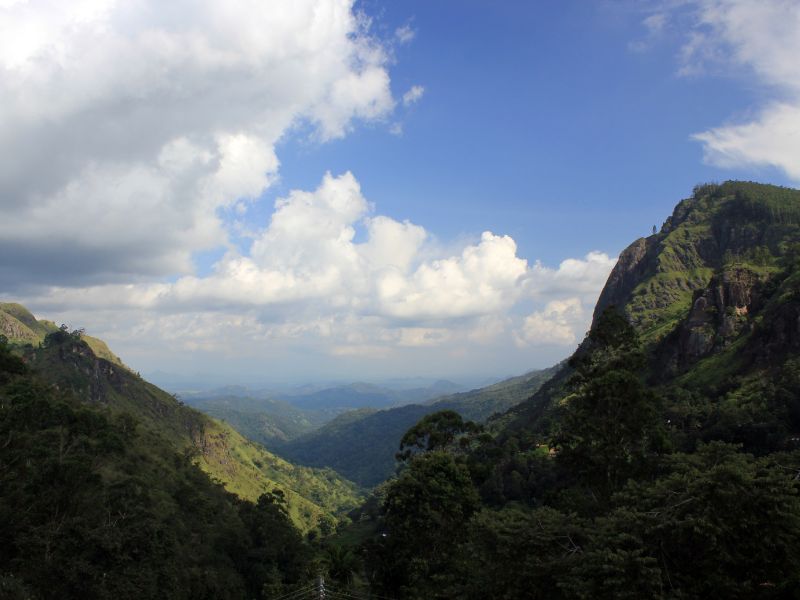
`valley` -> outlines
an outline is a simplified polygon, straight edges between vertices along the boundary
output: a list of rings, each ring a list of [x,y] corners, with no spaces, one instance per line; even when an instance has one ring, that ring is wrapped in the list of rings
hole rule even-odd
[[[143,381],[101,341],[35,317],[20,304],[0,304],[4,490],[0,503],[6,514],[51,487],[57,513],[39,503],[26,521],[5,521],[5,565],[17,565],[1,584],[21,595],[39,589],[40,570],[78,569],[67,553],[82,518],[90,518],[83,537],[87,553],[117,543],[151,561],[166,553],[182,574],[138,584],[118,552],[102,563],[87,554],[79,570],[60,575],[59,589],[93,594],[103,586],[172,589],[198,568],[213,569],[186,589],[260,590],[267,596],[308,588],[313,564],[335,585],[359,595],[375,593],[394,598],[482,597],[490,587],[498,597],[577,597],[618,597],[623,588],[633,597],[696,597],[723,591],[727,598],[783,597],[799,587],[800,547],[800,280],[800,191],[751,183],[698,186],[654,235],[635,241],[622,254],[597,302],[591,330],[568,361],[477,389],[437,395],[446,384],[401,393],[359,384],[278,397],[237,387],[179,398]],[[161,549],[131,539],[142,519],[165,532],[175,519],[181,530]],[[240,563],[228,552],[246,547],[259,554],[258,565]],[[208,567],[184,545],[191,539],[207,549]],[[70,534],[55,524],[58,514],[69,515]],[[93,515],[98,510],[118,515],[104,524]],[[108,584],[98,579],[101,568],[114,574]],[[772,540],[766,552],[753,530]],[[212,540],[235,531],[239,541]],[[61,479],[66,464],[76,474]]]

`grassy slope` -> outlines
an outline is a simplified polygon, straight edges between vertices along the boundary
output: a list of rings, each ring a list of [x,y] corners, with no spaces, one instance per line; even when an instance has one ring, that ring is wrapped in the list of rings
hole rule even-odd
[[[437,411],[436,407],[413,404],[392,409],[376,411],[369,409],[362,409],[345,413],[316,431],[291,441],[277,449],[281,454],[294,461],[318,467],[330,467],[360,485],[371,487],[386,479],[394,472],[395,466],[394,456],[398,449],[400,440],[405,432],[427,414]]]
[[[23,305],[16,303],[0,303],[0,332],[7,331],[6,335],[12,343],[37,345],[43,342],[47,334],[55,332],[60,328],[53,322],[46,320],[38,320]],[[84,334],[82,338],[90,347],[95,355],[119,366],[128,368],[118,356],[114,354],[103,340]]]

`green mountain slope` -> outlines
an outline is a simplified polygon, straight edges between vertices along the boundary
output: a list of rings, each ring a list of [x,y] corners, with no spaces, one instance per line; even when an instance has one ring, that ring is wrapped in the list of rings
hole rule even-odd
[[[27,308],[17,303],[0,303],[0,334],[5,335],[12,343],[37,345],[43,343],[46,336],[59,330],[55,323],[45,320],[37,320]],[[88,335],[82,334],[80,338],[87,343],[95,355],[119,366],[127,368],[118,356],[113,353],[104,341]]]
[[[213,478],[223,483],[228,490],[247,500],[254,501],[262,494],[277,488],[284,492],[291,518],[300,529],[306,531],[313,528],[322,520],[329,520],[356,504],[358,496],[357,487],[331,471],[293,465],[245,438],[228,424],[218,421],[184,405],[169,394],[149,383],[119,364],[97,356],[85,336],[55,328],[39,346],[24,346],[23,353],[25,360],[40,378],[106,411],[111,415],[129,414],[140,424],[142,435],[166,441],[177,451],[194,457],[195,462]],[[34,323],[29,320],[28,329],[35,332]],[[28,341],[24,336],[13,341]]]
[[[414,403],[422,403],[451,392],[461,391],[462,387],[452,382],[441,380],[425,387],[394,389],[368,383],[360,382],[297,393],[278,394],[277,397],[298,408],[306,410],[320,410],[341,412],[364,408],[384,409]]]
[[[677,390],[690,387],[694,395],[728,397],[725,404],[732,413],[757,410],[755,405],[745,409],[743,397],[756,394],[775,395],[763,387],[792,378],[792,357],[798,346],[796,294],[800,251],[800,191],[749,182],[727,182],[721,185],[698,186],[692,197],[679,203],[658,234],[637,240],[622,253],[597,303],[595,318],[610,305],[620,309],[639,334],[648,352],[648,376],[652,383],[670,388],[669,395],[681,395]],[[570,373],[567,367],[536,395],[503,418],[512,428],[545,431],[551,409]],[[716,419],[734,419],[733,414],[722,416],[723,404],[699,401],[703,423],[714,413]],[[771,422],[768,409],[759,417]],[[796,428],[793,420],[787,427]]]
[[[217,419],[225,421],[247,438],[259,443],[270,450],[281,444],[318,428],[332,419],[334,415],[333,411],[309,410],[299,409],[284,401],[267,398],[256,398],[247,396],[217,395],[210,397],[189,397],[185,401],[201,411]]]
[[[623,252],[601,295],[589,334],[567,363],[530,398],[491,423],[494,436],[473,432],[446,418],[421,423],[406,465],[360,510],[358,527],[341,540],[362,539],[374,593],[405,599],[434,597],[497,598],[788,598],[800,596],[800,260],[800,191],[766,185],[729,182],[696,187],[692,198],[682,201],[657,235],[636,241]]]
[[[330,467],[356,483],[366,487],[374,486],[388,478],[394,471],[396,463],[394,456],[404,433],[422,417],[437,410],[429,406],[413,404],[392,409],[377,411],[367,408],[345,413],[316,431],[291,441],[277,448],[277,452],[295,462],[317,467]]]
[[[189,453],[179,453],[170,441],[127,412],[111,410],[105,405],[87,402],[68,389],[44,380],[0,341],[0,499],[0,597],[12,599],[61,598],[92,598],[139,599],[249,598],[285,594],[308,582],[310,551],[288,517],[281,494],[265,494],[256,505],[230,494],[199,469]]]
[[[564,366],[560,364],[549,368],[540,370],[534,370],[522,375],[504,380],[486,387],[437,398],[428,403],[437,410],[454,410],[466,419],[478,422],[484,422],[493,415],[504,413],[509,409],[523,401],[536,392]]]

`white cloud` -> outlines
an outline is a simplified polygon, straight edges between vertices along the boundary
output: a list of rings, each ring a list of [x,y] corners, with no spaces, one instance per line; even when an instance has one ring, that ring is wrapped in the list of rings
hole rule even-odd
[[[239,199],[255,198],[276,179],[279,166],[274,144],[301,121],[313,124],[321,141],[346,135],[355,120],[384,120],[394,108],[385,50],[367,33],[365,22],[353,12],[353,0],[298,0],[288,3],[260,3],[249,0],[120,3],[109,0],[5,2],[0,10],[0,143],[5,158],[0,163],[0,256],[14,257],[2,266],[8,280],[83,281],[97,282],[190,272],[192,253],[227,243],[228,234],[219,211],[234,207]],[[53,256],[59,257],[50,270],[41,268]]]
[[[537,261],[533,267],[529,279],[529,285],[535,297],[544,300],[571,295],[577,295],[584,304],[593,306],[613,267],[616,263],[616,258],[609,257],[606,253],[594,251],[589,253],[582,259],[569,258],[561,262],[557,269],[548,268]]]
[[[800,3],[783,0],[698,0],[692,4],[696,10],[695,27],[682,51],[681,74],[703,74],[710,67],[727,67],[743,71],[749,81],[755,81],[771,99],[756,111],[757,117],[743,122],[726,124],[692,136],[703,144],[705,161],[722,167],[771,166],[782,169],[793,179],[800,181],[800,64]]]
[[[545,306],[526,317],[519,328],[514,333],[514,340],[518,347],[541,346],[546,345],[567,346],[577,344],[589,328],[593,309],[599,295],[616,261],[603,252],[589,252],[583,259],[570,258],[562,261],[556,269],[545,267],[540,262],[535,263],[529,274],[527,284],[533,297]]]
[[[515,332],[514,339],[519,347],[543,345],[549,345],[570,346],[576,344],[579,339],[576,329],[586,324],[587,318],[581,300],[574,297],[561,300],[554,300],[547,303],[543,310],[535,312],[525,318],[520,331]]]
[[[35,298],[34,306],[57,319],[61,312],[71,314],[71,322],[90,323],[113,341],[140,338],[155,340],[172,351],[207,351],[215,347],[234,356],[238,348],[300,347],[336,357],[388,357],[404,349],[438,349],[452,356],[469,354],[470,350],[515,342],[521,347],[573,345],[588,325],[591,309],[614,261],[603,253],[593,252],[580,259],[567,259],[553,269],[536,262],[532,267],[519,255],[513,238],[486,232],[476,242],[462,244],[458,251],[443,253],[422,226],[375,213],[375,207],[363,196],[359,183],[350,172],[336,176],[327,173],[314,191],[293,190],[275,203],[274,211],[246,254],[230,249],[207,276],[186,275],[171,283],[133,283],[51,288]],[[197,154],[179,144],[164,162],[172,168],[185,168],[186,157]],[[542,307],[526,318],[518,314],[521,303]],[[364,240],[357,240],[356,229],[364,231]]]
[[[404,106],[409,106],[419,101],[423,96],[426,89],[422,86],[418,85],[414,85],[403,95],[402,100]]]
[[[756,120],[743,124],[717,127],[692,137],[704,144],[704,158],[708,163],[723,167],[730,168],[746,165],[767,166],[775,166],[780,168],[796,181],[800,181],[800,104],[774,103],[763,109]]]
[[[406,275],[395,270],[387,270],[377,277],[377,298],[379,307],[384,314],[401,319],[432,319],[477,316],[503,311],[515,303],[522,291],[522,281],[527,271],[527,261],[516,256],[516,244],[510,237],[484,232],[478,245],[466,246],[459,257],[450,257],[422,264],[412,273]]]
[[[651,48],[662,36],[669,23],[669,15],[664,12],[656,12],[641,20],[646,32],[645,38],[634,40],[628,43],[628,49],[634,52],[643,52]]]
[[[409,25],[405,25],[400,27],[395,30],[395,36],[398,41],[402,44],[408,43],[414,39],[416,32]]]

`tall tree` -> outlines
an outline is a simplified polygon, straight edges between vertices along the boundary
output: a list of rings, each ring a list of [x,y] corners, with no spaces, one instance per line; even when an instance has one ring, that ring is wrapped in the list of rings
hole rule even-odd
[[[644,358],[635,330],[613,307],[605,310],[599,317],[582,348],[570,362],[577,371],[571,383],[573,392],[563,400],[559,427],[553,440],[559,464],[585,484],[598,496],[606,499],[630,477],[641,473],[652,453],[665,445],[665,435],[661,423],[659,398],[645,386],[641,372]]]

